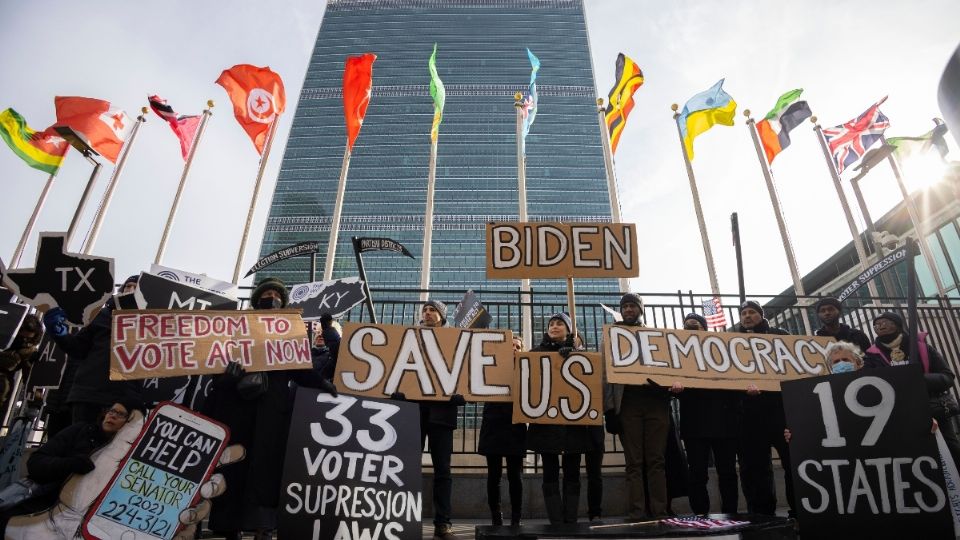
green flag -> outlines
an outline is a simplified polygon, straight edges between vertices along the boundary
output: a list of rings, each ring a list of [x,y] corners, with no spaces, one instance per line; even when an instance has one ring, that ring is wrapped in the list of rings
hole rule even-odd
[[[428,63],[428,67],[431,75],[430,92],[434,102],[435,108],[434,117],[431,132],[431,141],[436,142],[438,135],[439,127],[442,117],[445,101],[445,88],[437,72],[436,65],[437,44],[435,43],[433,51]]]
[[[902,160],[917,155],[925,153],[932,148],[936,148],[942,157],[946,156],[948,149],[944,137],[947,130],[945,125],[941,124],[922,136],[909,137],[891,137],[885,141],[896,149],[894,151],[898,159]]]

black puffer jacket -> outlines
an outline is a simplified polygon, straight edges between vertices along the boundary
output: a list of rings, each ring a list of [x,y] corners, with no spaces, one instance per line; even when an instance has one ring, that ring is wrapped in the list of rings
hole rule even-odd
[[[834,334],[830,334],[823,328],[818,329],[815,333],[817,336],[828,337],[833,337],[840,341],[851,343],[859,347],[861,351],[865,353],[872,343],[869,338],[865,333],[860,330],[852,328],[845,324],[840,324],[838,331]]]
[[[926,364],[922,360],[922,356],[916,360],[909,358],[909,339],[907,333],[902,333],[901,349],[906,356],[905,362],[922,366],[924,373],[924,379],[928,394],[931,413],[937,418],[946,418],[957,415],[960,411],[949,392],[953,386],[955,375],[939,351],[926,342],[927,332],[918,332],[918,346],[925,346],[927,351]],[[864,368],[877,368],[891,366],[890,358],[891,352],[890,346],[878,337],[870,347],[865,351],[864,362]]]
[[[743,415],[741,393],[736,391],[728,390],[720,390],[688,388],[679,394],[680,414],[680,432],[682,438],[736,438],[741,426]]]
[[[785,427],[785,417],[782,396],[779,391],[765,391],[755,396],[742,394],[743,412],[742,429],[758,429],[771,436],[782,436],[782,432]],[[783,335],[789,335],[788,331],[770,325],[767,319],[763,319],[753,328],[744,328],[741,322],[734,326],[734,332],[741,333],[749,333]],[[681,410],[681,423],[683,414]]]

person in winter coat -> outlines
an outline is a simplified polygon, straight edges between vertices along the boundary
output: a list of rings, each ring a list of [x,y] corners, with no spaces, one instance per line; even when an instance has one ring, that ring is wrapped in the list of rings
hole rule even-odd
[[[31,314],[27,314],[24,318],[16,335],[7,349],[0,352],[0,410],[5,411],[12,391],[15,374],[20,370],[24,381],[29,372],[39,343],[44,333],[39,319]]]
[[[955,376],[939,351],[926,342],[927,332],[917,332],[918,359],[910,358],[910,348],[909,337],[905,331],[902,317],[895,312],[886,312],[877,316],[872,323],[877,337],[871,346],[865,351],[864,369],[911,364],[919,364],[923,369],[928,395],[928,401],[931,414],[938,424],[955,463],[960,463],[960,443],[956,423],[960,409],[952,392]]]
[[[785,419],[781,392],[760,392],[755,385],[749,384],[743,400],[743,420],[739,444],[741,484],[749,512],[766,515],[775,515],[777,503],[772,464],[771,447],[775,448],[782,464],[786,494],[791,516],[795,515],[792,477],[790,463],[789,448],[784,439]],[[740,322],[734,327],[733,332],[746,333],[788,335],[785,330],[770,326],[759,303],[749,300],[740,306]]]
[[[737,436],[741,428],[742,413],[740,396],[731,390],[685,389],[679,385],[674,385],[680,400],[680,431],[686,450],[689,470],[688,481],[688,496],[691,509],[696,514],[710,513],[710,502],[707,488],[709,463],[711,454],[717,471],[722,513],[737,513],[739,493],[736,456],[738,441]],[[707,321],[702,315],[691,313],[684,317],[684,330],[707,331]]]
[[[318,370],[305,369],[262,372],[266,377],[266,386],[248,384],[261,374],[247,374],[236,362],[231,362],[224,374],[215,377],[212,390],[203,405],[203,413],[229,426],[231,444],[241,444],[246,450],[246,459],[223,467],[222,473],[229,487],[224,494],[213,501],[208,527],[231,540],[240,540],[242,530],[255,531],[255,540],[269,540],[276,525],[282,471],[292,410],[291,383],[310,388],[318,388],[336,396],[336,389],[331,382],[322,378]],[[267,277],[259,282],[250,297],[251,309],[267,310],[287,307],[288,292],[282,280]],[[242,395],[237,385],[245,389]]]
[[[818,336],[833,337],[837,340],[854,344],[862,351],[866,351],[871,343],[869,337],[862,331],[839,322],[842,311],[842,305],[838,299],[831,297],[825,297],[818,302],[816,308],[818,317],[823,325],[814,333]]]
[[[487,498],[493,525],[503,525],[501,497],[502,462],[506,461],[511,510],[510,527],[516,527],[521,524],[523,491],[522,480],[522,472],[523,460],[526,453],[526,439],[527,425],[522,423],[516,424],[512,423],[513,407],[512,402],[489,402],[484,404],[478,446],[478,453],[485,456],[487,465]],[[514,335],[513,346],[515,352],[523,352],[523,342],[519,335]]]
[[[114,307],[112,298],[100,311],[89,324],[73,335],[68,333],[65,312],[60,308],[54,308],[46,312],[43,318],[44,324],[57,346],[69,356],[68,363],[73,362],[77,364],[65,403],[71,407],[73,422],[95,422],[103,407],[119,401],[142,401],[139,381],[109,381],[112,312]],[[140,275],[129,276],[122,285],[120,293],[132,292],[136,287]]]

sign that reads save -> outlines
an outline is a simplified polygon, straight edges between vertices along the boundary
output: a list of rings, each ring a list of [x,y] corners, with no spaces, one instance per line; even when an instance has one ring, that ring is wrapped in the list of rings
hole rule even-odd
[[[474,401],[509,401],[513,375],[512,333],[508,331],[484,329],[463,330],[452,328],[437,328],[345,323],[334,380],[340,389],[348,393],[372,397],[386,397],[400,391],[410,400],[449,400],[455,393]]]
[[[222,373],[230,360],[237,361],[249,372],[311,368],[312,364],[309,340],[299,310],[224,311],[122,310],[113,312],[110,380],[126,380],[160,377]]]
[[[594,277],[635,277],[639,276],[637,249],[636,228],[634,224],[610,223],[492,222],[487,224],[486,234],[487,256],[487,279]]]
[[[422,539],[421,444],[418,430],[409,428],[419,422],[419,411],[416,404],[343,395],[336,397],[307,388],[298,388],[292,416],[300,420],[291,424],[283,470],[280,500],[279,537],[306,540],[357,540],[361,539],[418,540]]]
[[[602,425],[602,388],[603,381],[602,362],[599,354],[575,352],[564,358],[559,353],[537,352],[525,352],[516,354],[517,370],[513,392],[513,423],[571,424]]]
[[[603,348],[607,381],[612,383],[631,384],[646,384],[649,379],[666,387],[678,382],[687,387],[742,390],[749,384],[755,384],[760,390],[778,391],[782,381],[829,373],[824,350],[834,338],[759,334],[721,333],[607,325],[603,329]]]

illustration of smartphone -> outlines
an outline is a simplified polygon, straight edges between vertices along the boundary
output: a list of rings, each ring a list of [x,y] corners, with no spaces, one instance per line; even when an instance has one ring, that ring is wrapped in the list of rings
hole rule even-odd
[[[180,526],[179,517],[181,512],[199,501],[199,488],[211,475],[227,442],[228,432],[224,426],[190,410],[169,402],[163,402],[154,409],[141,433],[122,462],[110,483],[88,512],[82,530],[84,539],[171,540]]]

